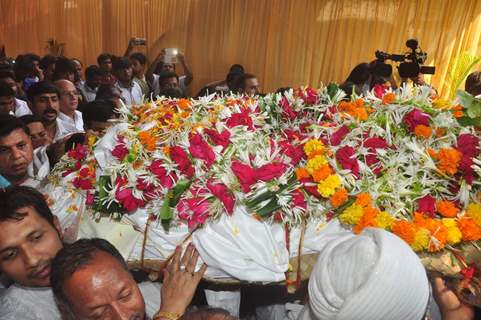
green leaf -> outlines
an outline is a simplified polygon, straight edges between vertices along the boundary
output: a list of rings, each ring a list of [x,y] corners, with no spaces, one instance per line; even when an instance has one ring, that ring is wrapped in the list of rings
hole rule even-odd
[[[459,55],[455,57],[449,69],[449,72],[446,80],[448,84],[449,90],[449,98],[455,98],[456,90],[460,87],[462,83],[467,77],[473,68],[481,61],[481,57],[468,52],[464,52]]]
[[[179,180],[169,193],[171,192],[170,207],[175,207],[178,203],[179,202],[182,195],[190,186],[192,182],[192,180]]]
[[[162,225],[164,229],[168,231],[170,227],[170,223],[173,217],[173,211],[170,205],[172,191],[169,191],[164,199],[164,201],[161,208],[159,212],[159,217],[161,220]]]
[[[257,214],[262,217],[265,218],[269,216],[274,212],[281,208],[281,207],[278,203],[276,198],[273,198],[269,203],[262,208],[256,211]]]

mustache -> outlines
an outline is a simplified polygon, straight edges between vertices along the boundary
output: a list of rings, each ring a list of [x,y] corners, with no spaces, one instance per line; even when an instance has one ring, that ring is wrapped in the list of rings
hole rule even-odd
[[[28,274],[29,278],[37,278],[39,273],[47,267],[51,266],[51,262],[52,262],[51,260],[46,262],[43,261],[37,264],[36,266],[32,267]]]

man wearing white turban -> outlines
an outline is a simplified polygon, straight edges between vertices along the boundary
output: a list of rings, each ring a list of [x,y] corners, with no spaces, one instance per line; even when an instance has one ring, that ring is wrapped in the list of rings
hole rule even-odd
[[[368,228],[359,235],[355,235],[349,232],[327,235],[325,242],[311,276],[309,283],[309,302],[300,314],[299,319],[306,320],[386,320],[421,320],[426,313],[430,295],[430,289],[426,272],[418,257],[405,242],[393,234],[380,229]]]

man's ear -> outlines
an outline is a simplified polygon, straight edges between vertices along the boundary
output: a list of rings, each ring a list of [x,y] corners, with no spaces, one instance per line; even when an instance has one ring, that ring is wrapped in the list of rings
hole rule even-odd
[[[54,217],[53,222],[56,229],[58,233],[61,240],[63,240],[63,235],[60,223],[58,217],[54,215]]]

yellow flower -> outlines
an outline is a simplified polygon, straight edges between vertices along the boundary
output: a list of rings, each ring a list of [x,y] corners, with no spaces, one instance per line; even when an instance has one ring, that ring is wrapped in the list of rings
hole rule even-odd
[[[411,244],[411,248],[415,251],[421,251],[428,248],[431,236],[429,231],[427,229],[423,228],[419,228],[416,232],[414,237],[414,241]]]
[[[451,106],[450,102],[447,100],[441,99],[437,99],[432,103],[433,107],[434,107],[438,109],[449,109]]]
[[[339,219],[342,223],[347,224],[354,225],[358,224],[358,223],[363,215],[363,209],[362,207],[355,204],[354,204],[347,208],[339,215]]]
[[[308,172],[312,175],[314,171],[318,170],[320,168],[328,163],[326,158],[325,157],[321,155],[318,155],[308,161],[307,164],[306,168]]]
[[[375,220],[377,227],[387,230],[390,230],[392,225],[394,221],[393,217],[388,213],[384,211],[383,211],[379,213],[375,219]]]
[[[324,149],[324,144],[320,141],[316,139],[310,139],[304,146],[304,151],[308,157],[311,153],[318,151],[323,151]]]
[[[457,225],[457,223],[455,219],[451,218],[443,218],[442,221],[443,225],[447,228],[448,232],[447,240],[449,244],[454,245],[460,242],[462,238],[462,234]]]
[[[338,175],[329,175],[325,180],[321,181],[318,185],[318,191],[322,196],[326,198],[331,196],[335,193],[336,189],[340,187],[341,185],[341,181]]]
[[[467,208],[465,213],[475,221],[477,225],[481,227],[481,204],[474,203],[470,203]]]

